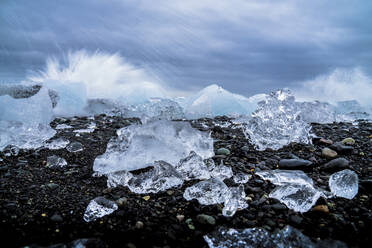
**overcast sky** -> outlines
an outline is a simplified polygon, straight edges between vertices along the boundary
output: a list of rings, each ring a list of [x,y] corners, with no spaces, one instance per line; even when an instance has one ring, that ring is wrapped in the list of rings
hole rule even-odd
[[[329,1],[320,0],[302,1],[229,0],[224,1],[208,0],[71,0],[0,0],[0,79],[24,76],[27,70],[42,69],[48,56],[60,56],[70,50],[84,49],[92,51],[118,52],[131,63],[149,71],[171,86],[188,90],[194,90],[213,83],[218,83],[230,91],[249,95],[283,87],[293,87],[296,83],[309,80],[319,75],[326,74],[337,68],[350,68],[359,67],[368,74],[372,74],[372,1],[339,0]]]

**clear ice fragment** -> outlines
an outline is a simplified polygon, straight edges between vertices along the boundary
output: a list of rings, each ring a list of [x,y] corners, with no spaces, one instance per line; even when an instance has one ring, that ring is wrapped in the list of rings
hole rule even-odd
[[[111,139],[107,146],[106,152],[95,159],[93,169],[102,174],[106,174],[117,171],[126,170],[130,171],[144,168],[156,161],[163,161],[175,165],[182,159],[188,156],[192,150],[204,159],[208,158],[214,155],[213,148],[213,140],[208,133],[197,130],[191,127],[188,122],[159,120],[146,123],[143,125],[133,125],[117,130],[118,137]]]
[[[245,194],[244,187],[245,186],[241,185],[238,187],[231,187],[227,196],[224,203],[224,207],[222,211],[223,215],[227,217],[230,217],[234,215],[238,209],[244,209],[248,207],[248,205],[245,200]]]
[[[190,187],[186,188],[184,194],[184,198],[189,201],[193,199],[198,199],[199,204],[206,205],[210,205],[217,204],[225,202],[226,196],[229,192],[229,189],[224,182],[216,178],[212,178],[207,180],[197,183]]]
[[[269,171],[262,171],[256,172],[256,175],[260,176],[263,180],[267,180],[274,184],[275,185],[281,186],[291,184],[296,184],[305,185],[303,184],[313,185],[313,180],[306,175],[303,171],[297,170],[271,170]]]
[[[52,168],[54,168],[63,167],[67,165],[67,161],[63,158],[59,157],[55,155],[51,155],[53,156],[48,156],[47,158],[47,162],[46,166]]]
[[[216,178],[220,178],[218,179],[223,180],[229,178],[230,178],[233,176],[233,172],[231,168],[231,167],[226,166],[224,165],[222,159],[220,165],[216,165],[212,167],[211,173],[211,177]]]
[[[73,142],[69,144],[66,148],[69,152],[75,152],[73,153],[83,151],[83,149],[84,149],[82,144],[79,142]]]
[[[358,191],[359,184],[358,179],[358,175],[354,172],[348,169],[346,169],[335,173],[330,176],[329,181],[329,187],[331,191],[335,196],[350,199],[354,198]]]
[[[248,182],[252,176],[252,175],[247,174],[242,172],[238,172],[234,174],[233,179],[235,183],[240,184],[244,184]]]
[[[72,126],[65,124],[58,124],[55,129],[58,130],[65,129],[69,129],[74,128]]]
[[[209,170],[205,164],[202,157],[197,154],[193,151],[192,150],[187,158],[181,159],[175,168],[181,174],[185,180],[200,179],[209,179],[211,175],[210,174]]]
[[[10,146],[5,147],[3,150],[4,155],[8,157],[11,156],[18,156],[19,150],[20,149],[16,146],[8,145]]]
[[[116,203],[112,201],[108,200],[103,197],[97,197],[89,203],[84,214],[83,218],[86,222],[90,222],[100,218],[106,215],[108,215],[112,213],[118,209],[118,207]]]
[[[44,147],[51,150],[56,150],[66,148],[66,147],[70,142],[70,141],[62,137],[58,138],[51,141],[45,142]]]

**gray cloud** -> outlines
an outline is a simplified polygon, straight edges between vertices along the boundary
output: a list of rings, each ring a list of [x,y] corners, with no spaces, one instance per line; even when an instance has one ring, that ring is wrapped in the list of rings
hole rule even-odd
[[[229,90],[249,95],[278,88],[295,86],[298,82],[310,79],[339,67],[351,68],[358,66],[362,68],[368,73],[372,72],[372,10],[372,3],[365,1],[265,1],[260,0],[254,1],[233,0],[229,1],[180,1],[174,0],[152,1],[116,0],[66,0],[62,1],[52,0],[2,0],[0,4],[0,77],[14,75],[21,77],[29,70],[42,69],[48,56],[60,56],[70,50],[88,49],[92,51],[99,50],[111,52],[118,52],[130,62],[150,70],[171,86],[188,90],[197,89],[212,83],[217,83]]]

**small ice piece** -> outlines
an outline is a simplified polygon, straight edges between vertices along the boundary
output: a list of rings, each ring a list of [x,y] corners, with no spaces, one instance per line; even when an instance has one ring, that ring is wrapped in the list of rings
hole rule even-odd
[[[55,155],[51,155],[53,156],[48,156],[47,158],[47,162],[46,166],[52,168],[63,167],[67,165],[67,161],[63,158],[59,157]]]
[[[185,180],[200,179],[208,179],[210,178],[210,174],[209,170],[205,164],[202,157],[197,154],[193,151],[192,150],[187,158],[181,159],[179,163],[175,167],[178,172],[182,175]]]
[[[199,204],[206,205],[210,205],[217,204],[225,202],[226,197],[229,192],[229,188],[220,179],[216,178],[212,178],[207,180],[199,182],[190,187],[186,188],[186,189],[183,195],[185,199],[189,201],[193,199],[198,199]]]
[[[127,171],[116,171],[118,172],[113,172],[108,174],[107,177],[107,187],[112,188],[120,186],[127,186],[129,181],[133,176],[133,174]],[[96,172],[95,172],[94,176],[98,177],[101,176],[103,176]]]
[[[112,201],[108,200],[103,197],[97,197],[89,203],[84,214],[83,218],[86,222],[90,222],[100,218],[106,215],[108,215],[112,213],[118,209],[118,207],[116,203]]]
[[[212,168],[213,168],[210,173],[211,173],[211,177],[218,178],[221,180],[228,179],[226,178],[230,178],[233,176],[233,172],[231,168],[232,167],[230,167],[224,165],[222,159],[220,165],[213,166]]]
[[[65,129],[69,129],[74,128],[72,126],[65,124],[58,124],[55,129],[58,130]]]
[[[259,176],[264,180],[268,180],[269,181],[275,185],[281,186],[291,184],[298,184],[302,185],[304,184],[313,185],[313,180],[306,175],[303,171],[297,170],[280,170],[276,169],[278,170],[262,171],[256,172],[255,174]]]
[[[144,168],[156,161],[162,160],[175,166],[182,158],[187,157],[191,151],[195,151],[200,156],[204,159],[214,156],[213,147],[213,140],[210,136],[210,133],[200,131],[191,127],[188,122],[159,120],[140,125],[133,125],[117,130],[118,137],[112,138],[107,146],[106,152],[95,159],[93,167],[94,171],[106,174],[116,171],[127,170],[129,171]]]
[[[266,148],[270,148],[276,150],[292,142],[297,142],[306,144],[311,143],[310,132],[311,126],[302,119],[301,112],[301,108],[295,103],[295,99],[289,90],[285,89],[270,94],[265,100],[258,103],[258,108],[252,115],[252,117],[245,126],[244,131],[245,135],[249,138],[252,143],[255,144],[258,150],[265,150]]]
[[[130,179],[130,174],[124,174],[124,178],[120,179],[121,184],[127,181],[127,185],[129,189],[133,192],[138,194],[157,193],[161,191],[164,191],[170,188],[178,186],[183,184],[183,180],[181,175],[175,170],[173,166],[163,161],[157,161],[153,163],[153,168],[146,172],[142,173],[138,175],[133,175]]]
[[[284,247],[304,247],[308,248],[323,247],[316,244],[318,243],[313,243],[310,238],[301,233],[299,230],[290,226],[287,226],[280,230],[271,234],[266,230],[262,228],[249,228],[241,230],[220,228],[219,230],[212,233],[204,236],[204,238],[210,248],[244,248],[267,247],[279,248]],[[330,246],[333,247],[344,247],[341,242],[337,243],[341,246]]]
[[[60,137],[60,138],[52,140],[53,141],[47,142],[45,143],[44,147],[51,150],[56,150],[66,148],[66,147],[70,142],[70,141],[62,137]]]
[[[330,176],[329,181],[329,187],[332,193],[336,196],[345,198],[350,199],[354,198],[355,196],[358,192],[358,185],[359,187],[358,179],[358,175],[354,172],[348,169],[346,169],[335,173]]]
[[[238,209],[244,209],[248,207],[248,205],[245,200],[245,194],[244,187],[245,186],[241,185],[238,187],[231,187],[227,196],[224,203],[224,207],[222,211],[223,215],[227,217],[230,217],[234,215]]]
[[[69,144],[66,148],[69,152],[75,152],[73,153],[83,151],[83,145],[79,142],[73,142]]]
[[[239,184],[243,184],[247,183],[251,178],[253,176],[242,172],[238,172],[234,174],[233,179],[235,183]]]
[[[13,156],[18,156],[19,152],[19,148],[16,146],[10,145],[6,147],[3,150],[3,152],[6,157]]]
[[[274,189],[269,195],[270,198],[273,198],[278,200],[284,204],[289,208],[297,212],[305,212],[309,211],[312,207],[323,194],[311,185],[307,184],[289,184],[284,186],[280,186]]]

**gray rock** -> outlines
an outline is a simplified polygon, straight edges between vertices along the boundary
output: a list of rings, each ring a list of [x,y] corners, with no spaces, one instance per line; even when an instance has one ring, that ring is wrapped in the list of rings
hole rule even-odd
[[[337,158],[332,160],[320,167],[323,170],[327,170],[332,171],[330,170],[344,169],[349,167],[349,161],[347,159],[343,158]]]
[[[353,147],[344,145],[344,144],[340,142],[337,142],[332,145],[331,144],[331,148],[338,152],[338,153],[343,154],[347,154],[351,153],[354,149]]]
[[[197,219],[199,223],[204,224],[215,225],[216,223],[215,219],[211,216],[204,214],[199,214],[198,216],[197,214]]]
[[[62,216],[61,216],[58,214],[54,214],[50,219],[54,222],[62,222],[63,220]]]
[[[333,158],[337,157],[338,153],[337,155],[337,152],[329,148],[323,148],[322,151],[322,156],[328,158]]]
[[[220,148],[216,151],[216,155],[223,155],[227,156],[230,155],[230,150],[226,148]]]
[[[299,159],[283,159],[279,161],[279,168],[284,169],[297,169],[311,166],[312,164],[312,162],[307,160]]]

